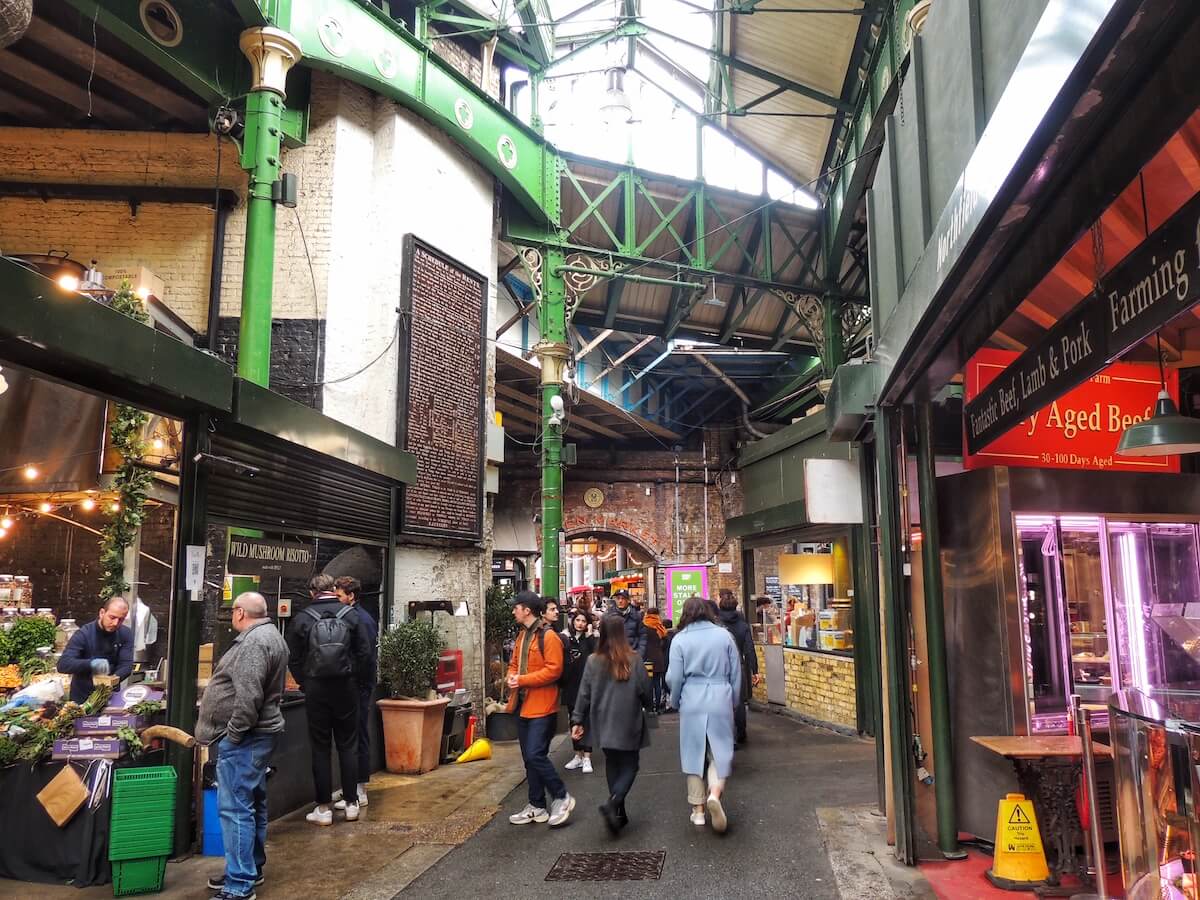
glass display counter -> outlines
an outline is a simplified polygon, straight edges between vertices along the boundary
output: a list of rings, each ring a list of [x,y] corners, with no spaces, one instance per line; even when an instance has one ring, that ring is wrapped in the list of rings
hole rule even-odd
[[[1110,730],[1115,763],[1121,869],[1127,900],[1200,900],[1196,854],[1200,844],[1200,811],[1196,802],[1200,799],[1200,690],[1120,690],[1109,700]]]

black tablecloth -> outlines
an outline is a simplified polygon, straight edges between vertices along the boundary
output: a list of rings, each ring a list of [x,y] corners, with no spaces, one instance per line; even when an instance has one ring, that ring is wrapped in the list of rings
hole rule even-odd
[[[105,793],[103,800],[93,809],[86,803],[65,827],[59,828],[50,818],[37,799],[37,795],[60,771],[67,762],[50,762],[32,766],[24,762],[0,771],[0,877],[32,882],[65,884],[70,883],[78,887],[108,883],[111,879],[111,865],[108,858],[111,806],[111,790]],[[79,776],[84,777],[87,763],[73,763]]]

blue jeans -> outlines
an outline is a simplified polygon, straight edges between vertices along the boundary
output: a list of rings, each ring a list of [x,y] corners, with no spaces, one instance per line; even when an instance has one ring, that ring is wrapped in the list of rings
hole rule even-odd
[[[554,765],[548,758],[549,747],[555,731],[557,713],[548,716],[536,718],[518,718],[518,738],[527,775],[529,804],[537,808],[546,808],[546,794],[548,791],[552,799],[566,798],[567,790]]]
[[[226,858],[225,891],[238,896],[248,896],[253,890],[255,880],[265,865],[265,845],[267,830],[267,807],[266,772],[279,735],[247,733],[237,745],[222,737],[218,745],[217,775],[219,816]]]
[[[656,671],[652,677],[652,686],[654,702],[654,708],[656,711],[662,708],[665,684],[665,672],[658,672]]]

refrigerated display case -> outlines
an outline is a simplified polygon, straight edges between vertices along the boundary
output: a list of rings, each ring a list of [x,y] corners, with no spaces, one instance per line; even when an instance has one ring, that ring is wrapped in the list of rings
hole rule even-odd
[[[996,467],[939,478],[939,507],[959,815],[965,829],[987,837],[994,830],[995,798],[1016,787],[1011,771],[972,745],[971,736],[1066,733],[1070,694],[1075,693],[1097,708],[1094,718],[1100,739],[1107,739],[1107,700],[1115,690],[1186,686],[1200,681],[1200,476],[1064,471]],[[1100,796],[1112,794],[1111,769],[1101,770]],[[1116,834],[1107,803],[1104,830]]]

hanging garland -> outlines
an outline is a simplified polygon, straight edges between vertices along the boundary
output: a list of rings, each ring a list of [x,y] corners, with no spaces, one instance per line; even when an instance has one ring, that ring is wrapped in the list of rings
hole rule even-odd
[[[130,587],[124,578],[124,553],[133,542],[144,519],[147,494],[154,477],[152,472],[140,465],[147,449],[143,436],[150,415],[136,407],[117,405],[109,430],[111,447],[120,454],[121,461],[113,479],[118,493],[118,507],[103,528],[100,544],[100,597],[102,601],[124,593]],[[150,325],[150,316],[127,282],[123,282],[111,301],[111,308],[145,324]]]

